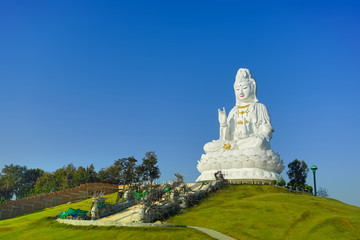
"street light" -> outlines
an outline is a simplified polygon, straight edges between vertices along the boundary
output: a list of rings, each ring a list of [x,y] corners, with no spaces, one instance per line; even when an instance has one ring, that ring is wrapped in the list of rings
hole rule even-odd
[[[313,170],[314,185],[314,190],[315,196],[317,196],[316,185],[316,180],[315,173],[318,168],[316,167],[318,166],[312,165],[311,168],[312,172]]]

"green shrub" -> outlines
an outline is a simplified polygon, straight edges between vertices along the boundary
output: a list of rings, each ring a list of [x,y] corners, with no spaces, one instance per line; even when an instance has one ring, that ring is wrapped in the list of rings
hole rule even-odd
[[[285,180],[283,179],[280,181],[279,182],[280,186],[285,186],[286,184]]]
[[[292,186],[292,183],[289,181],[287,184],[288,187]]]
[[[276,185],[277,183],[276,179],[275,181],[274,179],[271,183],[272,185]]]
[[[312,193],[313,191],[313,190],[312,186],[306,185],[305,187],[305,191],[306,190]]]

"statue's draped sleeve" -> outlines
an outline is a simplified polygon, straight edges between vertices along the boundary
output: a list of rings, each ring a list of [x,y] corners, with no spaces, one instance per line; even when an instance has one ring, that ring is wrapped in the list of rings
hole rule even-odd
[[[219,139],[222,140],[226,140],[227,138],[228,133],[227,135],[228,129],[228,124],[226,125],[220,125],[220,132],[219,136],[220,134]]]
[[[260,103],[257,103],[254,105],[256,116],[254,124],[256,130],[255,135],[266,139],[269,141],[272,137],[272,132],[274,132],[274,130],[271,124],[271,122],[269,114],[267,109],[266,106]]]

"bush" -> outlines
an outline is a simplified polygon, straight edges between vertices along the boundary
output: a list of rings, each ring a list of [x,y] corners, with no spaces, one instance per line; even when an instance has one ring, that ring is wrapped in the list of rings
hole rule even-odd
[[[292,186],[292,184],[290,180],[287,184],[288,187]]]
[[[285,186],[286,184],[285,180],[283,178],[280,182],[279,180],[279,185],[281,186]]]
[[[0,204],[4,204],[8,202],[7,201],[4,197],[0,197]]]
[[[312,193],[313,191],[312,186],[306,185],[305,187],[305,191],[306,189],[307,191]]]
[[[300,184],[300,188],[302,189],[306,189],[305,188],[303,184]]]
[[[276,179],[275,181],[274,179],[271,183],[272,185],[276,185],[277,183]]]
[[[298,187],[297,183],[294,183],[293,187],[296,188]]]

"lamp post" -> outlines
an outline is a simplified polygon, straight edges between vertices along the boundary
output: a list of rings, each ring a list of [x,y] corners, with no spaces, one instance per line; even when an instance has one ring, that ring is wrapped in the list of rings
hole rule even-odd
[[[317,196],[316,185],[316,178],[315,173],[318,168],[316,167],[318,166],[312,165],[311,168],[312,172],[313,170],[314,185],[314,190],[315,196]]]

